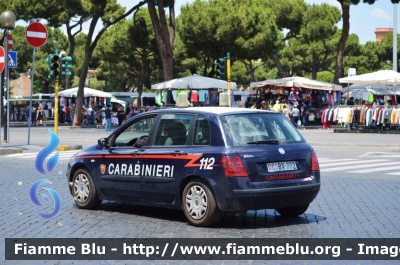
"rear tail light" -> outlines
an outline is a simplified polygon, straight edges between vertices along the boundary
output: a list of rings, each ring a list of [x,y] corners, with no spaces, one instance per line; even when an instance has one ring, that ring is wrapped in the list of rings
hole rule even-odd
[[[221,159],[221,163],[224,170],[225,175],[229,177],[248,177],[248,174],[244,165],[240,157],[238,156],[223,156]]]
[[[311,167],[311,171],[316,171],[320,170],[318,159],[316,154],[315,151],[312,151]]]

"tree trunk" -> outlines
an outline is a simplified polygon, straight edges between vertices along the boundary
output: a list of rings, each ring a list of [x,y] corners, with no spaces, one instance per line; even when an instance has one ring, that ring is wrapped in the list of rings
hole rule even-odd
[[[173,45],[170,40],[174,40],[175,32],[169,33],[163,4],[163,0],[157,0],[159,16],[157,15],[154,1],[148,1],[148,7],[150,16],[152,21],[153,27],[155,33],[159,51],[162,64],[163,68],[164,81],[172,80],[173,74],[173,53],[172,49]],[[174,14],[174,11],[171,11],[174,7],[173,0],[171,0],[170,4],[170,13]],[[170,30],[175,31],[175,24],[170,25]],[[170,24],[175,21],[174,19],[170,19]]]
[[[336,63],[334,79],[334,83],[336,84],[340,84],[339,82],[339,78],[342,78],[344,73],[343,64],[343,60],[345,48],[349,33],[350,24],[349,19],[350,21],[350,1],[346,0],[338,1],[340,0],[337,1],[341,4],[342,10],[342,17],[343,25],[341,37],[338,46],[338,50],[336,59]]]
[[[43,91],[44,94],[48,94],[49,92],[49,86],[50,82],[41,75],[40,74],[39,79],[42,81]]]
[[[278,73],[281,78],[285,78],[286,76],[286,75],[283,68],[279,58],[277,54],[273,54],[272,56],[272,60],[273,60],[278,70]]]
[[[85,56],[80,75],[79,86],[75,106],[75,111],[74,118],[72,126],[80,126],[82,119],[82,112],[84,92],[85,83],[88,71],[89,64],[92,57],[93,51],[97,44],[97,42],[101,35],[104,31],[100,31],[96,37],[95,41],[92,42],[92,38],[95,27],[101,15],[104,10],[107,3],[105,1],[99,8],[98,12],[92,16],[92,20],[90,24],[89,31],[86,41],[85,48]]]
[[[317,68],[313,68],[312,71],[312,79],[315,80],[316,80],[317,76],[318,69]]]
[[[85,57],[82,67],[79,83],[79,87],[76,99],[76,105],[75,109],[74,120],[72,126],[80,126],[80,125],[82,121],[82,112],[84,93],[84,89],[86,78],[88,71],[89,63],[91,59],[92,55],[92,52],[89,45],[89,50],[86,46]],[[89,37],[88,40],[90,40]]]

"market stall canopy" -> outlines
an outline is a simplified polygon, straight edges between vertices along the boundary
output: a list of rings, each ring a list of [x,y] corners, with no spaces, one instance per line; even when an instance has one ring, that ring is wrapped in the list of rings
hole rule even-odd
[[[117,103],[121,105],[125,108],[126,106],[126,102],[122,100],[118,99],[117,98],[113,96],[110,101],[114,103]]]
[[[275,79],[256,82],[254,82],[250,83],[250,87],[253,88],[262,87],[268,85],[288,87],[298,87],[311,89],[322,90],[341,91],[342,87],[339,85],[337,85],[325,82],[310,79],[303,77],[288,77],[290,78]]]
[[[346,87],[343,87],[343,91],[344,93],[351,92],[368,89],[368,91],[372,92],[375,94],[380,95],[384,95],[381,93],[385,92],[389,93],[385,95],[394,95],[392,94],[400,95],[400,86],[374,85],[358,84],[354,84]],[[375,90],[378,93],[374,93]]]
[[[349,92],[349,96],[358,99],[363,98],[364,93],[372,93],[376,95],[393,95],[396,93],[393,91],[391,91],[384,88],[378,88],[366,87],[366,88],[355,90]],[[400,95],[400,90],[399,93]]]
[[[338,79],[340,83],[348,83],[367,84],[372,85],[376,84],[379,85],[400,84],[400,73],[397,72],[392,70],[380,70],[376,72],[359,75],[348,77]]]
[[[227,81],[197,75],[194,75],[175,79],[151,85],[151,89],[159,90],[166,89],[205,89],[214,88],[227,89]],[[237,86],[235,82],[231,82],[229,87],[233,90],[236,90]]]
[[[86,87],[84,87],[84,97],[99,97],[110,98],[113,96],[109,93],[98,90]],[[74,88],[59,91],[58,96],[69,97],[76,97],[78,92],[78,87],[74,87]],[[52,97],[54,97],[54,93],[53,92]]]

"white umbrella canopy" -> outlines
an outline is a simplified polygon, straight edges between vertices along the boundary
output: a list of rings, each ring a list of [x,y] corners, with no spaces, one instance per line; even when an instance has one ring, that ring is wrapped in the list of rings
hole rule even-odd
[[[349,92],[349,96],[358,99],[363,98],[364,91],[365,92],[370,92],[376,95],[393,95],[396,93],[393,91],[391,91],[384,88],[379,88],[368,87],[360,89],[356,90],[353,90]]]
[[[341,91],[342,87],[339,85],[337,85],[325,82],[310,79],[303,77],[287,77],[289,78],[275,79],[256,82],[251,82],[250,85],[251,88],[264,87],[262,86],[269,85],[289,87],[300,87],[304,88],[322,90]]]
[[[84,87],[84,97],[99,97],[110,98],[113,96],[109,93],[98,90],[86,87]],[[59,91],[58,96],[69,97],[76,97],[78,92],[79,87],[75,87],[70,89]],[[54,98],[54,93],[52,95]]]
[[[338,79],[340,83],[354,83],[361,84],[378,85],[399,84],[400,84],[400,73],[397,72],[392,70],[380,70],[375,72],[359,75],[348,77]]]
[[[126,106],[126,102],[122,100],[117,99],[116,97],[112,97],[110,101],[114,103],[117,103],[121,105],[125,108]]]
[[[390,94],[396,94],[400,93],[400,86],[386,85],[375,85],[357,84],[352,84],[352,85],[345,87],[344,86],[342,92],[348,92],[367,89],[378,91],[390,91]]]
[[[151,85],[151,89],[159,90],[166,89],[203,89],[216,88],[227,89],[227,81],[197,75],[194,75],[175,79]],[[237,86],[235,82],[231,82],[230,88],[235,91]]]

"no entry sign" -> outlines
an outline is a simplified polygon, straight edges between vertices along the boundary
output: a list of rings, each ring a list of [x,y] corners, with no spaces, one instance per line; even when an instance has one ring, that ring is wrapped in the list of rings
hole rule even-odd
[[[3,48],[3,47],[0,46],[0,72],[1,74],[3,70],[5,65],[6,60],[5,57],[5,52]]]
[[[8,34],[8,50],[12,50],[13,46],[13,39],[11,34]]]
[[[44,45],[47,40],[48,34],[46,27],[42,24],[38,22],[32,22],[26,29],[25,36],[27,41],[29,45],[35,48],[42,47],[40,46]]]

